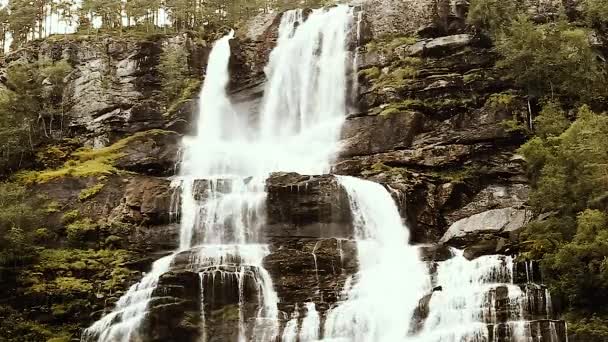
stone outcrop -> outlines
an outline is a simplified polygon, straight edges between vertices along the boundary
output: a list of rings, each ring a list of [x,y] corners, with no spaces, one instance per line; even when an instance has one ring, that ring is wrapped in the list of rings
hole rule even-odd
[[[274,173],[265,181],[268,194],[267,201],[267,225],[264,235],[270,237],[301,237],[324,238],[332,237],[349,238],[353,234],[352,230],[349,204],[347,196],[334,177],[329,175],[317,176],[306,176],[293,173]]]
[[[120,169],[143,174],[158,176],[170,176],[176,173],[180,155],[179,151],[181,144],[181,136],[175,132],[171,131],[158,131],[157,133],[145,134],[136,137],[130,141],[125,147],[121,149],[121,156],[116,160],[115,165]]]
[[[522,228],[531,219],[531,213],[524,209],[504,208],[506,209],[495,209],[483,212],[458,221],[454,223],[440,240],[441,243],[445,243],[456,244],[460,243],[465,244],[475,240],[477,236],[484,234],[505,234],[515,233]]]

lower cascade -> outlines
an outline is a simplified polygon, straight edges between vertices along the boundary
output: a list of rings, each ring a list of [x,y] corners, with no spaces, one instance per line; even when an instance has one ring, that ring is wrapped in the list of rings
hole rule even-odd
[[[231,32],[216,42],[210,54],[205,81],[201,93],[196,136],[186,137],[179,174],[173,178],[180,230],[179,247],[153,264],[151,269],[116,302],[114,308],[83,332],[82,341],[165,341],[149,331],[163,328],[174,319],[184,326],[185,333],[171,337],[174,341],[303,342],[321,341],[386,342],[566,342],[566,326],[554,316],[549,290],[539,285],[528,264],[522,269],[512,256],[494,255],[467,260],[461,250],[451,249],[449,258],[439,262],[424,260],[422,246],[411,245],[409,228],[404,223],[390,187],[364,179],[329,174],[332,162],[340,148],[340,129],[347,115],[347,103],[356,79],[356,52],[349,51],[350,42],[360,42],[362,14],[346,4],[327,9],[288,11],[282,15],[277,42],[265,71],[268,79],[259,113],[252,113],[232,104],[228,93]],[[337,196],[315,214],[315,218],[340,214],[341,233],[327,222],[313,222],[304,215],[292,219],[306,228],[297,237],[312,246],[306,252],[292,257],[310,258],[315,269],[310,274],[310,293],[291,300],[284,299],[275,283],[281,275],[268,267],[268,260],[277,249],[268,233],[270,224],[268,180],[281,171],[298,179],[296,190],[289,184],[280,189],[296,196],[292,204],[310,208],[319,205],[302,199],[308,192],[323,193],[323,187],[332,182],[337,186],[325,197]],[[336,281],[333,289],[327,290],[327,272],[320,263],[327,248],[334,249],[340,261],[331,264],[332,275],[344,276],[344,282]],[[344,244],[352,247],[355,270],[347,271]],[[298,208],[289,208],[280,215],[299,216]],[[326,177],[312,188],[307,187],[313,177]],[[162,320],[153,313],[159,310],[165,313]]]

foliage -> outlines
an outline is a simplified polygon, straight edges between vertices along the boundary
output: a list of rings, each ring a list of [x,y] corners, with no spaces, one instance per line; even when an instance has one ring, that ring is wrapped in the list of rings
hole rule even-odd
[[[573,311],[600,312],[608,305],[608,229],[608,186],[608,146],[605,142],[608,135],[608,116],[595,113],[585,106],[580,108],[576,119],[569,127],[565,114],[557,103],[547,103],[536,121],[539,136],[526,143],[520,150],[528,162],[530,174],[534,186],[529,200],[538,213],[551,213],[549,218],[529,224],[524,234],[526,257],[542,260],[543,273],[553,292],[565,300]]]
[[[105,184],[103,183],[99,183],[97,184],[92,186],[92,187],[82,190],[79,195],[79,200],[81,201],[85,201],[95,196],[104,188]]]
[[[79,292],[89,293],[100,291],[113,291],[118,286],[122,286],[132,272],[123,266],[130,256],[126,250],[98,250],[66,249],[47,249],[40,252],[39,261],[23,274],[23,281],[27,288],[25,292],[51,295],[70,296]],[[92,285],[93,291],[89,291]]]
[[[156,129],[140,132],[124,138],[109,146],[97,149],[81,148],[70,155],[71,159],[58,168],[39,171],[26,171],[18,173],[15,178],[21,183],[28,184],[43,183],[68,176],[79,177],[107,176],[118,172],[114,164],[120,158],[124,156],[123,149],[138,139],[145,138],[146,136],[166,133],[166,131]]]
[[[177,98],[185,87],[190,73],[188,65],[188,54],[186,49],[174,46],[169,46],[163,50],[160,58],[160,62],[158,66],[158,70],[161,76],[163,92],[165,96],[171,102]]]
[[[66,228],[66,232],[68,241],[73,245],[77,246],[82,244],[85,240],[91,240],[92,235],[97,232],[98,228],[97,224],[88,219],[78,220],[70,224]]]
[[[62,134],[63,122],[63,91],[67,75],[71,72],[72,68],[65,60],[54,62],[47,60],[43,60],[33,63],[28,63],[21,61],[16,61],[9,64],[7,68],[6,81],[6,88],[0,89],[0,149],[0,164],[9,162],[12,156],[25,153],[29,150],[33,150],[38,130],[45,136],[51,136],[58,131],[53,129],[59,126],[59,134]],[[55,122],[59,116],[59,125]]]
[[[590,99],[605,95],[605,88],[603,84],[605,77],[603,70],[590,46],[587,31],[564,22],[550,23],[542,25],[535,25],[527,17],[520,15],[512,23],[507,30],[498,37],[496,47],[502,58],[497,65],[506,71],[516,84],[527,90],[530,95],[541,97],[547,96],[562,95],[584,99]]]
[[[588,24],[592,27],[594,27],[604,31],[608,28],[608,3],[604,0],[584,0],[582,3],[583,9],[583,13]]]
[[[545,104],[539,114],[534,120],[535,125],[534,125],[536,134],[540,137],[544,139],[552,137],[556,137],[560,135],[570,126],[570,122],[567,117],[566,113],[558,102],[552,101]]]
[[[608,317],[603,317],[594,315],[589,318],[581,317],[578,315],[570,314],[566,317],[569,323],[568,328],[569,335],[576,337],[576,340],[587,341],[606,341],[608,338]]]
[[[516,1],[512,0],[472,0],[470,3],[469,11],[467,20],[469,24],[486,31],[495,36],[498,34],[508,26],[517,14],[518,9]]]
[[[61,222],[66,225],[72,223],[76,221],[80,215],[80,213],[77,209],[73,209],[75,210],[68,211],[63,214],[61,218]]]
[[[42,223],[44,212],[42,205],[42,200],[37,197],[31,197],[23,186],[13,183],[0,183],[0,266],[20,264],[32,258],[35,252],[32,243],[33,238],[35,231]]]

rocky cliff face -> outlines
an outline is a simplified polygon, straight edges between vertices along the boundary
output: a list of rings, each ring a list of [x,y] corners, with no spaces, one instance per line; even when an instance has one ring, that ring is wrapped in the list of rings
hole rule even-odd
[[[470,260],[487,254],[517,254],[519,231],[532,217],[526,205],[529,191],[522,158],[515,152],[525,138],[507,122],[527,123],[530,108],[518,89],[502,80],[501,71],[495,67],[496,57],[486,41],[468,32],[464,21],[467,1],[394,0],[371,0],[358,3],[364,11],[358,56],[358,83],[356,108],[346,120],[342,133],[343,148],[333,167],[336,174],[353,175],[380,182],[390,189],[412,234],[412,243],[431,244],[426,257],[431,264],[448,258],[447,246],[462,248]],[[178,232],[175,194],[167,177],[175,174],[182,134],[190,131],[196,101],[187,99],[173,113],[159,97],[160,83],[157,68],[161,51],[174,44],[189,51],[189,64],[194,73],[203,77],[209,47],[184,36],[154,37],[144,41],[109,38],[43,42],[12,55],[9,59],[66,58],[73,66],[66,91],[70,131],[84,145],[112,150],[112,157],[99,162],[110,167],[107,172],[36,179],[31,191],[43,192],[63,209],[49,218],[49,225],[65,230],[77,218],[66,218],[66,212],[86,221],[79,249],[101,248],[128,253],[95,281],[93,298],[85,291],[43,300],[29,292],[16,294],[32,309],[47,315],[32,313],[30,318],[60,325],[66,320],[53,314],[56,301],[90,300],[89,304],[75,308],[79,315],[68,319],[74,334],[100,316],[158,257],[175,248]],[[274,174],[267,182],[268,221],[265,231],[272,252],[263,262],[270,273],[279,296],[283,322],[305,302],[315,301],[322,316],[339,298],[344,281],[358,269],[350,215],[343,191],[331,175]],[[146,324],[150,341],[186,341],[198,339],[197,320],[200,315],[201,280],[196,273],[177,264],[162,278]],[[233,42],[232,89],[234,101],[251,107],[259,100],[264,80],[263,68],[274,45],[279,16],[273,15],[258,18]],[[234,339],[235,293],[226,293],[207,308],[207,332],[214,342]],[[88,274],[52,269],[44,279],[53,282],[60,274],[84,280]],[[535,331],[548,330],[547,313],[537,313]],[[530,8],[540,14],[551,13],[551,2],[542,2]],[[536,332],[539,341],[554,342],[548,334]],[[91,196],[83,196],[84,191],[98,187]],[[58,240],[59,247],[68,247],[70,241]],[[112,267],[126,274],[115,278]],[[562,321],[558,323],[560,336],[565,334]],[[112,287],[98,285],[111,280]],[[508,296],[501,292],[499,303]]]

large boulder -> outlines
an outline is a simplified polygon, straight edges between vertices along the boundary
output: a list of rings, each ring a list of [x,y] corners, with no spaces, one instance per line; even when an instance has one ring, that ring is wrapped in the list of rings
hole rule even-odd
[[[528,185],[524,184],[491,184],[486,187],[476,194],[465,206],[445,215],[447,223],[451,225],[457,221],[483,212],[489,209],[499,209],[511,207],[516,208],[522,207],[528,200],[530,189]]]
[[[120,149],[121,156],[116,160],[115,165],[121,169],[144,174],[158,176],[171,176],[175,173],[179,159],[179,153],[181,142],[181,135],[171,131],[158,130],[154,131],[150,131],[134,135],[124,147]]]
[[[477,241],[481,240],[484,235],[499,235],[504,234],[508,235],[516,233],[530,221],[532,215],[530,211],[526,209],[505,208],[489,210],[460,220],[451,225],[447,232],[443,236],[439,242],[457,246],[462,246]]]

